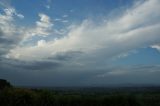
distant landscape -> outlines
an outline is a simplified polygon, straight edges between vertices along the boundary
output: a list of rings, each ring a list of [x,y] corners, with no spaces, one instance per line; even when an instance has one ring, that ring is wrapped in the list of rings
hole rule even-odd
[[[1,84],[0,95],[0,106],[159,106],[160,104],[160,87],[113,87],[107,88],[109,87],[69,87],[49,88],[46,87],[42,88],[21,88],[15,87],[8,83],[2,85],[2,82],[6,80],[1,81],[1,80],[0,86]]]

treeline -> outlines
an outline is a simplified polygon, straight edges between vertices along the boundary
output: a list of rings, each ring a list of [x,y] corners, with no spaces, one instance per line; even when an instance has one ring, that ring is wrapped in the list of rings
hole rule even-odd
[[[0,106],[160,106],[160,93],[159,91],[153,92],[121,92],[101,93],[100,94],[96,93],[82,93],[84,94],[73,92],[60,92],[48,90],[40,90],[32,89],[16,88],[9,86],[7,86],[2,89],[0,89]]]

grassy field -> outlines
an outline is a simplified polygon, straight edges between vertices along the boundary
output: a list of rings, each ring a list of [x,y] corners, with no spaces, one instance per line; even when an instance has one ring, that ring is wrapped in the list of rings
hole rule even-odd
[[[0,90],[0,106],[160,106],[160,88],[158,87],[140,87],[136,88],[136,87],[116,88],[95,88],[97,87],[91,88],[60,88],[62,89],[58,88],[52,90],[44,89],[35,89],[21,88],[17,88],[11,87],[13,88],[7,88]]]

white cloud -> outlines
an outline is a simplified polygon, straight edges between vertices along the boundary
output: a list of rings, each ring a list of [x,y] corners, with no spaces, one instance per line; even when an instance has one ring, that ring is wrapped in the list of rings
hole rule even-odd
[[[39,40],[37,43],[38,48],[39,47],[41,47],[45,46],[46,42],[45,40]]]
[[[23,15],[17,13],[15,9],[13,8],[5,8],[4,10],[3,8],[4,14],[0,14],[0,31],[1,29],[6,36],[10,36],[11,37],[12,35],[12,38],[14,34],[18,32],[17,31],[16,25],[13,24],[14,19],[15,21],[15,16],[22,17]]]
[[[160,51],[160,45],[156,44],[158,45],[152,45],[151,48],[158,49],[156,50]]]
[[[14,8],[6,8],[8,9],[4,9],[5,14],[9,16],[14,16],[12,15],[16,13]]]
[[[66,23],[70,22],[67,20],[62,20],[61,22]]]
[[[0,57],[2,57],[6,55],[10,49],[16,47],[17,43],[18,45],[19,43],[20,42],[22,38],[21,34],[23,31],[14,24],[17,15],[21,15],[19,14],[18,14],[14,8],[8,6],[7,8],[1,10],[0,17],[0,50],[1,48],[0,53]],[[15,57],[18,57],[18,55],[16,56],[15,54]],[[6,56],[7,58],[9,57],[7,56]]]
[[[17,13],[15,9],[13,8],[7,8],[5,9],[4,10],[5,14],[8,16],[12,16],[13,18],[13,14],[14,15],[22,19],[25,17],[21,14]]]
[[[21,14],[17,14],[17,18],[18,16],[21,20],[22,19],[25,17]]]
[[[126,11],[124,15],[114,19],[116,20],[111,20],[106,23],[100,25],[96,25],[94,22],[86,20],[80,25],[78,25],[72,28],[67,35],[59,39],[53,41],[45,42],[45,46],[41,47],[42,48],[37,47],[37,45],[30,47],[18,47],[12,50],[9,54],[10,58],[15,58],[15,54],[19,53],[20,54],[19,59],[24,60],[37,60],[56,56],[57,53],[63,52],[76,51],[80,51],[90,55],[94,55],[98,58],[104,54],[107,58],[118,55],[131,50],[152,45],[160,41],[160,35],[159,37],[160,29],[160,11],[159,13],[160,7],[160,1],[158,0],[149,0],[147,1],[146,1],[142,4],[133,6],[132,8]],[[45,15],[40,14],[41,19],[37,23],[38,31],[37,29],[38,34],[41,34],[45,36],[47,35],[44,30],[46,27],[46,29],[51,28],[52,24],[50,24],[50,19]]]
[[[10,16],[8,12],[5,12],[5,14],[0,14],[0,21],[2,31],[4,26],[4,28],[6,28],[10,26],[8,25],[12,20],[13,22],[13,18],[11,14]],[[5,31],[5,30],[4,29],[4,31]]]
[[[68,32],[66,31],[68,30],[62,29],[58,30],[56,29],[55,28],[54,33],[59,35],[63,35]]]
[[[53,24],[51,21],[50,17],[45,14],[40,13],[39,15],[40,19],[39,21],[36,21],[36,26],[35,27],[27,28],[29,29],[25,28],[26,31],[24,33],[24,41],[28,40],[28,39],[33,37],[34,36],[40,36],[45,37],[51,34],[52,30]]]
[[[55,21],[64,23],[68,23],[69,21],[70,20],[59,19],[61,18],[57,18],[53,20]]]
[[[66,14],[61,17],[65,18],[69,16],[68,15]]]
[[[55,19],[53,20],[55,21],[61,21],[63,19],[57,18]]]
[[[50,17],[44,14],[40,13],[39,15],[40,19],[40,21],[37,21],[36,24],[37,25],[33,32],[32,31],[32,36],[36,36],[34,35],[40,36],[47,37],[45,36],[49,35],[52,28],[53,24],[51,21]]]
[[[37,28],[41,30],[44,29],[51,29],[53,25],[51,22],[50,17],[46,16],[48,15],[43,14],[39,14],[40,19],[41,20],[36,22]]]

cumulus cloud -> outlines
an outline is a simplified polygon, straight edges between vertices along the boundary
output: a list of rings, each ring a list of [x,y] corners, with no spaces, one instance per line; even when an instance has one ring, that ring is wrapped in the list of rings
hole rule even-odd
[[[20,27],[15,24],[16,18],[20,18],[21,19],[25,17],[23,15],[18,13],[15,9],[8,4],[7,6],[7,4],[3,6],[5,7],[0,10],[2,10],[0,16],[0,47],[1,49],[0,54],[0,58],[3,57],[10,58],[8,57],[10,56],[6,55],[9,51],[10,49],[14,48],[18,45],[22,43],[24,40],[28,40],[28,38],[35,36],[46,36],[50,34],[49,30],[50,31],[53,25],[50,19],[51,18],[44,14],[39,14],[40,20],[36,22],[36,27],[30,28],[24,27]],[[18,52],[15,56],[17,59],[20,55]],[[36,46],[42,46],[43,42],[39,42],[39,45]]]
[[[20,42],[23,42],[21,43],[26,42],[33,38],[34,36],[45,37],[49,36],[51,33],[52,35],[53,29],[52,30],[53,24],[49,16],[45,14],[41,13],[38,14],[38,15],[40,19],[35,22],[36,25],[28,28],[29,27],[24,27],[20,28],[25,31],[24,32],[20,34],[23,35],[23,40]]]
[[[98,25],[96,23],[89,20],[84,20],[82,24],[78,25],[76,25],[70,29],[70,30],[67,35],[61,38],[51,41],[45,43],[45,46],[41,47],[37,46],[37,45],[29,47],[19,47],[12,49],[8,55],[12,58],[14,58],[17,53],[20,55],[19,59],[22,60],[31,60],[29,61],[47,58],[56,56],[57,53],[75,51],[79,51],[86,54],[91,55],[95,55],[96,57],[104,55],[108,58],[111,57],[116,56],[125,52],[139,48],[149,46],[159,42],[160,38],[159,33],[160,33],[159,28],[160,30],[160,14],[158,10],[160,10],[160,5],[159,7],[160,1],[158,0],[148,0],[141,4],[137,5],[135,5],[131,8],[126,11],[122,16],[116,17],[112,20],[110,20],[106,23]],[[45,36],[49,34],[44,32],[44,30],[49,29],[51,28],[52,24],[50,24],[50,18],[43,14],[38,14],[41,18],[39,22],[37,22],[38,31],[38,34]]]
[[[51,29],[53,25],[51,21],[50,17],[44,14],[40,13],[39,15],[40,19],[41,20],[36,22],[36,26],[35,30],[34,28],[35,32],[33,30],[32,36],[38,35],[39,36],[44,36],[44,37],[50,34],[49,32]]]

